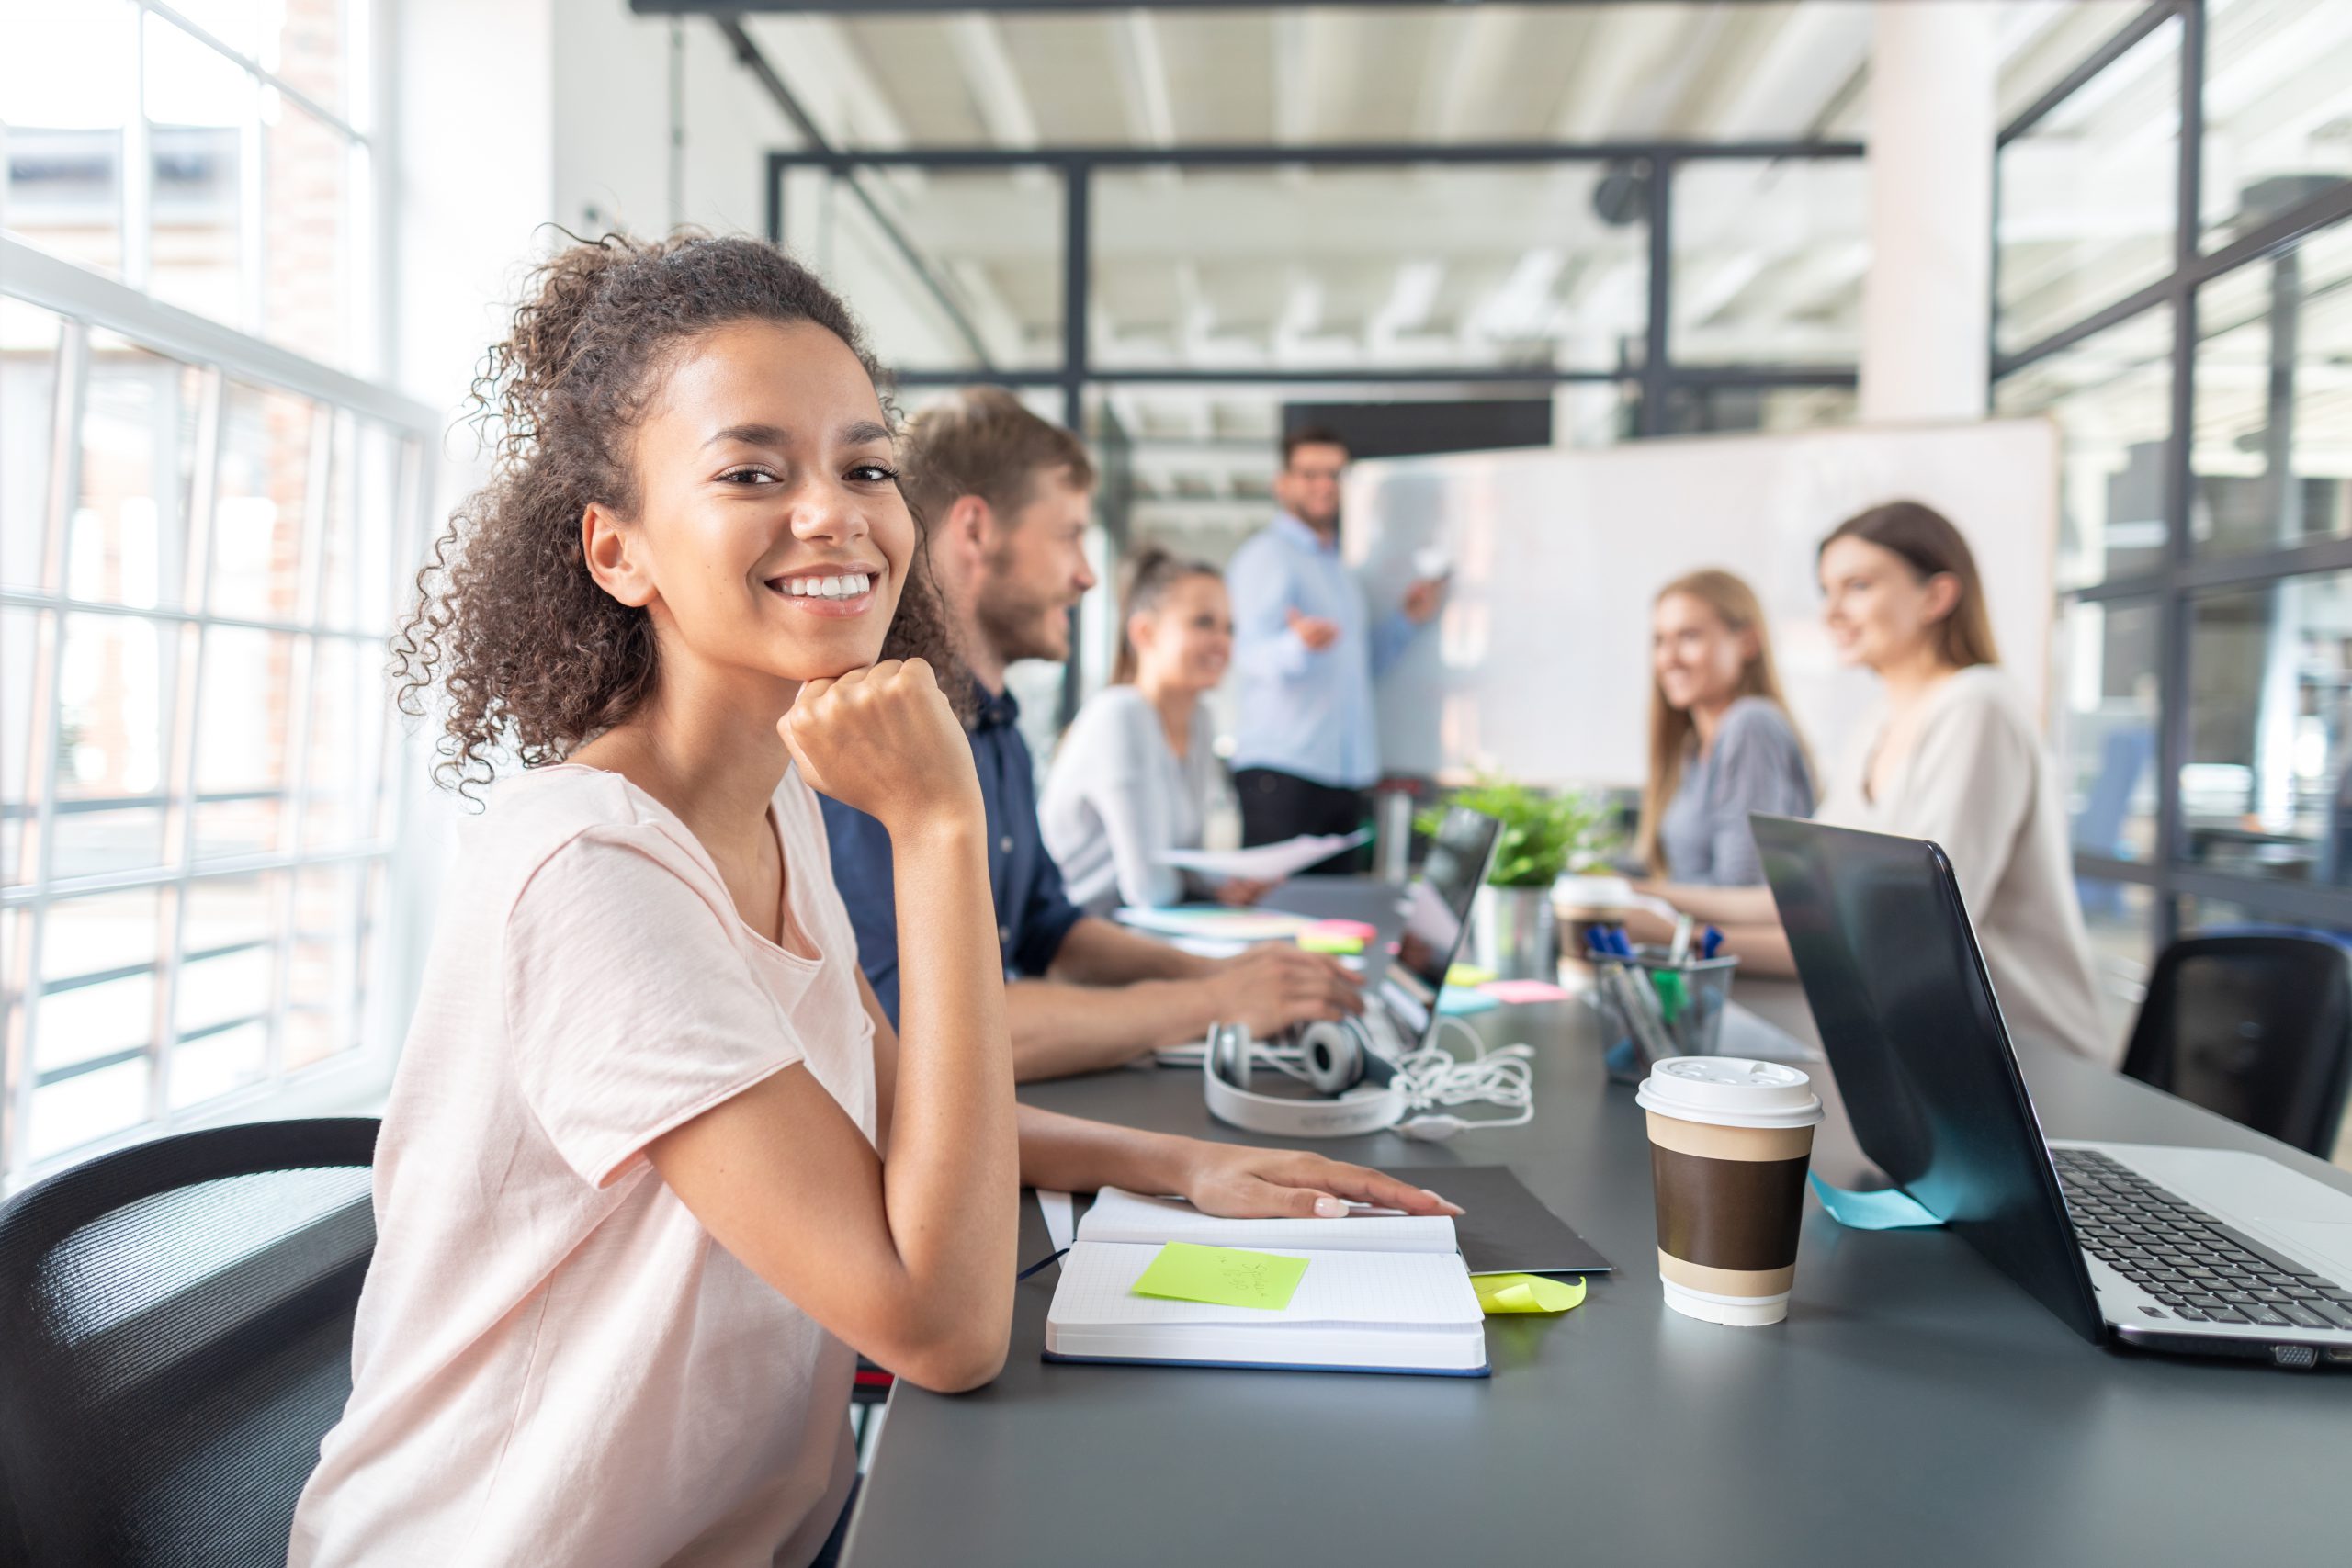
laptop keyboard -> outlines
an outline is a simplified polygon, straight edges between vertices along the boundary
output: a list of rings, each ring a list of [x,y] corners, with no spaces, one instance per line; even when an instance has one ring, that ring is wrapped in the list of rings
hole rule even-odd
[[[2352,1330],[2352,1292],[2308,1271],[2132,1171],[2102,1151],[2066,1148],[2050,1150],[2083,1247],[2163,1305],[2150,1314],[2189,1322],[2257,1325],[2270,1327]]]

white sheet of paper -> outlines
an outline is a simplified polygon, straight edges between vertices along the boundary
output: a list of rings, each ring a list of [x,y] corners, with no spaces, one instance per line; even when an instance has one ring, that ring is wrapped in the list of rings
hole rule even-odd
[[[1038,1190],[1035,1194],[1053,1251],[1064,1251],[1072,1245],[1075,1234],[1074,1201],[1071,1192]]]
[[[1367,841],[1372,835],[1369,828],[1346,835],[1305,835],[1276,843],[1228,851],[1173,850],[1161,852],[1157,858],[1163,863],[1210,876],[1272,882],[1285,879],[1338,852]]]

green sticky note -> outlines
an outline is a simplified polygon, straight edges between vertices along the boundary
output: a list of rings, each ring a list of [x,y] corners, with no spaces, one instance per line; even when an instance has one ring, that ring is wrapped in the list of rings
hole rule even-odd
[[[1166,1244],[1135,1284],[1134,1293],[1153,1297],[1275,1311],[1285,1309],[1306,1269],[1309,1259],[1255,1251],[1172,1242]]]
[[[1572,1310],[1585,1301],[1588,1288],[1582,1276],[1571,1283],[1522,1272],[1473,1276],[1473,1285],[1486,1314],[1553,1314]]]

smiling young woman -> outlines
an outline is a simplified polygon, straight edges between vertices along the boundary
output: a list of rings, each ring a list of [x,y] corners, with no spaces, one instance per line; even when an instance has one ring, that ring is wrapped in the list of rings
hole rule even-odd
[[[1755,886],[1764,879],[1747,818],[1754,811],[1806,818],[1815,806],[1811,765],[1782,695],[1760,604],[1747,583],[1727,570],[1705,570],[1679,578],[1658,592],[1653,609],[1650,769],[1643,797],[1636,852],[1648,872],[1672,885]]]
[[[1155,546],[1143,548],[1128,564],[1121,604],[1120,640],[1110,683],[1083,705],[1063,737],[1038,807],[1041,830],[1076,902],[1099,916],[1120,905],[1167,906],[1194,894],[1234,904],[1250,904],[1266,890],[1264,883],[1193,877],[1160,861],[1166,851],[1201,848],[1209,810],[1229,786],[1200,701],[1221,682],[1232,659],[1233,627],[1229,599],[1217,569]]]
[[[1348,1198],[1439,1213],[1442,1201],[1356,1167],[1081,1123],[1016,1107],[978,787],[957,716],[920,651],[944,656],[922,530],[900,491],[878,372],[841,302],[780,252],[748,240],[613,238],[564,250],[544,265],[479,389],[503,430],[495,472],[443,537],[396,651],[408,699],[439,698],[445,778],[488,790],[451,878],[377,1150],[377,1245],[355,1323],[352,1393],[297,1509],[292,1564],[448,1562],[806,1565],[831,1552],[854,1472],[845,1416],[858,1352],[929,1388],[961,1391],[989,1380],[1008,1354],[1019,1186],[1179,1192],[1220,1214],[1340,1213]],[[860,975],[814,792],[870,813],[894,844],[903,1012],[894,1032]],[[492,783],[501,755],[525,771]]]

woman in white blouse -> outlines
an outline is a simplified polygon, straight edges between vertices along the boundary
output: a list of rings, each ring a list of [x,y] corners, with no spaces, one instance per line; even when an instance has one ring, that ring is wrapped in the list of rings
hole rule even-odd
[[[1122,605],[1121,641],[1110,683],[1084,705],[1063,737],[1039,802],[1039,827],[1074,901],[1096,915],[1120,906],[1165,906],[1201,894],[1233,904],[1255,901],[1266,885],[1237,880],[1209,883],[1182,873],[1159,859],[1167,850],[1200,848],[1210,804],[1227,786],[1199,699],[1222,681],[1233,651],[1232,615],[1224,581],[1215,567],[1149,546],[1132,559]]]
[[[1895,502],[1867,510],[1832,531],[1817,554],[1826,626],[1843,661],[1869,668],[1883,681],[1884,698],[1827,781],[1817,821],[1937,841],[1951,859],[2011,1032],[2098,1057],[2107,1055],[2087,942],[2073,883],[2067,818],[2026,698],[1999,667],[1980,578],[1967,544],[1952,523],[1920,502]],[[1786,973],[1787,947],[1764,889],[1676,890],[1691,913],[1724,926],[1735,948]]]

